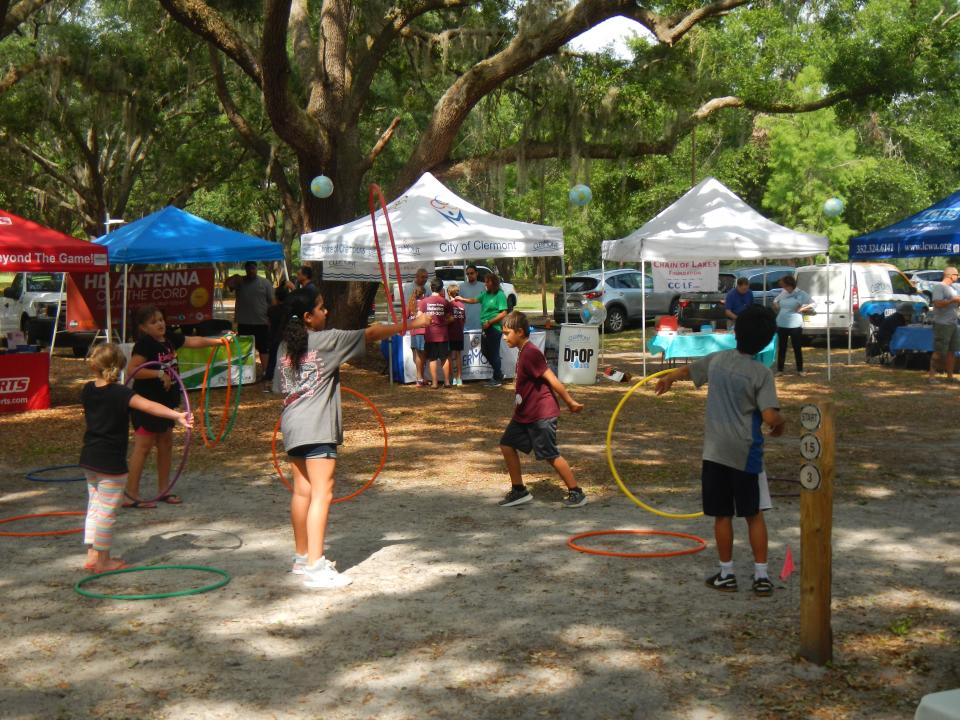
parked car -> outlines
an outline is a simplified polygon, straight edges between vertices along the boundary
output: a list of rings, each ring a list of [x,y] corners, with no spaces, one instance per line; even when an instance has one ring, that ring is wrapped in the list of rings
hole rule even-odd
[[[920,270],[904,271],[904,273],[918,290],[927,296],[928,302],[932,296],[932,286],[943,281],[943,270],[927,270]]]
[[[19,330],[24,333],[28,342],[50,341],[57,312],[57,306],[61,298],[62,273],[40,272],[29,273],[21,272],[15,275],[12,284],[3,290],[3,297],[0,303],[0,335],[5,336],[5,333]]]
[[[688,292],[680,294],[678,320],[681,326],[693,329],[697,329],[706,324],[712,324],[719,328],[726,328],[728,319],[725,314],[724,300],[729,290],[733,288],[740,277],[747,277],[755,304],[770,306],[780,291],[779,282],[782,277],[793,274],[796,268],[789,266],[758,266],[721,271],[719,275],[717,292]]]
[[[443,282],[445,288],[448,284],[455,283],[459,285],[465,283],[465,270],[463,266],[449,266],[440,266],[435,268],[435,275]],[[514,286],[510,283],[505,281],[501,278],[501,287],[507,299],[508,308],[511,312],[517,303],[518,295]],[[490,268],[482,265],[477,265],[478,282],[484,282],[487,274],[493,272]]]
[[[852,305],[852,334],[863,340],[869,335],[869,315],[881,314],[903,302],[909,302],[915,306],[918,315],[929,307],[927,300],[897,267],[886,263],[839,263],[830,265],[803,266],[796,269],[797,287],[811,296],[815,304],[814,312],[804,316],[804,335],[810,337],[825,337],[828,332],[832,335],[844,335],[851,323],[850,310]],[[828,326],[827,308],[831,310]],[[853,269],[853,281],[851,285],[851,264]]]
[[[601,271],[597,269],[583,272],[564,278],[563,285],[554,295],[554,320],[561,322],[580,322],[580,312],[583,300],[601,299],[606,309],[605,331],[612,333],[620,332],[631,322],[642,320],[645,296],[646,317],[668,314],[675,315],[678,307],[679,294],[675,291],[653,292],[653,278],[649,275],[644,275],[634,269],[624,268],[605,271],[604,288],[600,288]],[[564,286],[566,290],[566,309],[564,305]]]

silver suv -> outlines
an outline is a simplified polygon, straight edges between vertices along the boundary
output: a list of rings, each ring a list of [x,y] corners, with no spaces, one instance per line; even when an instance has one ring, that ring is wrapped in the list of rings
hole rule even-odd
[[[646,316],[651,317],[659,315],[677,315],[680,294],[674,291],[653,292],[653,278],[634,269],[613,269],[604,273],[604,288],[600,288],[601,270],[586,271],[564,278],[567,305],[565,309],[563,287],[554,294],[554,321],[559,322],[580,322],[580,312],[583,300],[601,299],[606,309],[605,331],[615,333],[624,330],[630,322],[642,320],[644,294],[646,298]]]

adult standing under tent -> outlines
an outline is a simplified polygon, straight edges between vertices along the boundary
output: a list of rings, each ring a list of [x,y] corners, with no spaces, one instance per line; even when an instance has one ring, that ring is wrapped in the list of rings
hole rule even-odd
[[[640,228],[624,238],[602,243],[602,262],[640,262],[642,273],[645,262],[681,260],[736,260],[807,257],[828,253],[828,239],[822,236],[795,231],[777,224],[758,213],[715,178],[708,177]],[[646,329],[646,309],[644,301],[643,320],[644,338]],[[830,376],[830,356],[828,343],[828,380]],[[646,375],[646,355],[644,351],[643,360]]]
[[[386,206],[396,246],[397,259],[402,263],[418,263],[417,268],[427,262],[441,260],[446,262],[471,258],[542,257],[563,256],[563,233],[561,228],[527,223],[498,216],[473,205],[455,194],[429,173],[425,173],[416,183]],[[340,226],[304,234],[301,238],[301,258],[305,261],[352,261],[369,268],[370,278],[379,273],[377,250],[372,238],[372,219],[367,215]],[[393,272],[392,257],[382,210],[378,210],[375,215],[388,276]],[[393,373],[393,362],[388,364]]]
[[[253,336],[256,350],[260,357],[262,373],[266,373],[269,360],[270,329],[269,325],[268,310],[273,303],[274,293],[272,284],[265,278],[259,276],[257,272],[257,262],[247,261],[244,265],[245,275],[232,275],[224,282],[227,288],[234,291],[236,295],[235,310],[235,319],[238,334]]]
[[[486,290],[485,283],[478,280],[478,271],[476,265],[471,264],[466,267],[465,273],[466,281],[459,286],[459,292],[461,297],[466,298],[479,298],[482,293]],[[480,311],[480,305],[476,304],[467,304],[465,307],[466,315],[464,326],[465,330],[477,330],[481,329]]]

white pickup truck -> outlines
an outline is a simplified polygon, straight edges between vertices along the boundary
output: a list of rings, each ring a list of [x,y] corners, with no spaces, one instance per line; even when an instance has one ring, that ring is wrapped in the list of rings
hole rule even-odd
[[[57,312],[57,306],[61,298],[62,273],[42,272],[20,272],[15,275],[12,284],[4,289],[0,303],[0,337],[5,338],[6,332],[22,331],[30,344],[40,341],[49,342]]]

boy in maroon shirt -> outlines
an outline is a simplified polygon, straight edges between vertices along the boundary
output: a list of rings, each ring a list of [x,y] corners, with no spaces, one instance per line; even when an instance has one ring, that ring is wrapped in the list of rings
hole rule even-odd
[[[560,410],[554,393],[560,396],[572,413],[582,411],[583,405],[575,401],[547,365],[543,353],[529,341],[529,321],[524,313],[515,310],[503,320],[503,338],[511,348],[518,348],[515,383],[515,407],[513,416],[500,441],[500,446],[511,480],[512,488],[498,505],[505,507],[520,505],[531,500],[532,496],[523,484],[518,451],[527,454],[533,449],[536,458],[545,461],[552,466],[566,486],[568,491],[563,502],[563,507],[574,508],[586,505],[587,499],[575,480],[570,466],[560,453],[556,443],[557,422]]]
[[[451,305],[442,294],[443,288],[443,282],[435,277],[430,282],[432,294],[419,301],[418,308],[420,314],[429,315],[432,319],[425,332],[425,358],[429,363],[433,390],[441,387],[438,383],[438,369],[442,367],[444,378],[444,386],[450,386],[450,367],[446,361],[449,354],[449,341],[448,326],[453,320]]]

